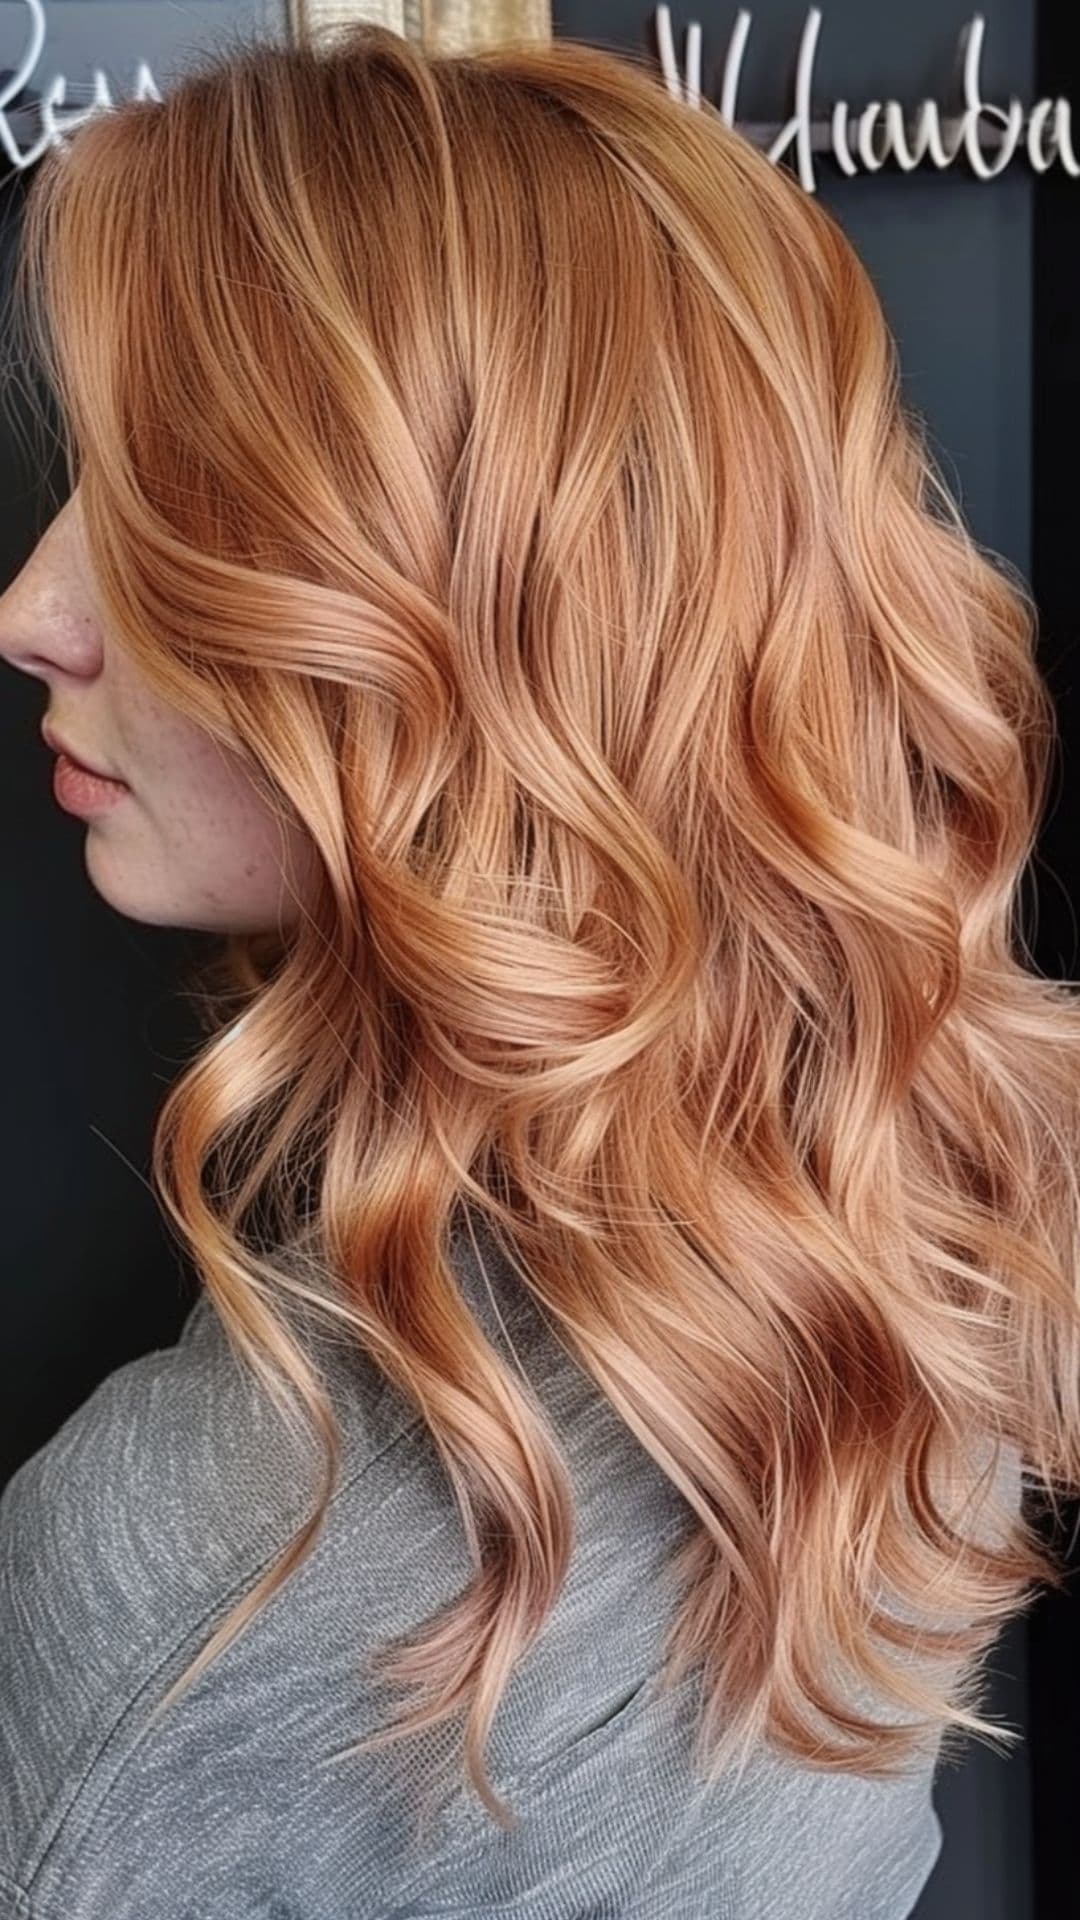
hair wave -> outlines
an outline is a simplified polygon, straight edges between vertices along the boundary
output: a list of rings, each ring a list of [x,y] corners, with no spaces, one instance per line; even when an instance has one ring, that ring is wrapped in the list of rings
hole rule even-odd
[[[1036,609],[1021,576],[968,532],[900,390],[895,349],[869,277],[834,219],[710,107],[675,98],[641,59],[568,39],[439,57],[367,23],[327,47],[247,43],[203,54],[167,95],[98,112],[41,161],[29,192],[15,287],[63,412],[103,603],[114,631],[166,696],[249,757],[253,776],[318,850],[318,883],[291,933],[230,936],[205,976],[206,1042],[163,1101],[152,1146],[154,1184],[238,1350],[325,1459],[317,1510],[160,1706],[162,1711],[245,1625],[314,1544],[336,1476],[339,1434],[323,1383],[286,1324],[289,1289],[343,1326],[420,1410],[459,1502],[476,1572],[452,1608],[379,1662],[416,1700],[377,1740],[464,1713],[467,1773],[496,1820],[512,1821],[482,1765],[489,1725],[512,1667],[548,1615],[566,1570],[574,1514],[557,1438],[465,1306],[447,1252],[462,1205],[484,1218],[586,1368],[693,1509],[667,1675],[700,1663],[708,1686],[698,1752],[716,1769],[761,1737],[814,1767],[889,1773],[930,1729],[1014,1739],[980,1715],[983,1656],[1004,1620],[1062,1572],[1027,1507],[984,1529],[988,1478],[957,1504],[956,1471],[978,1446],[1018,1450],[1029,1498],[1080,1488],[1080,1315],[1077,1310],[1080,1012],[1070,984],[1037,976],[1015,914],[1043,803],[1056,722],[1035,658]],[[841,1664],[901,1718],[858,1713],[837,1678]],[[286,1242],[309,1249],[307,1281],[273,1264]]]

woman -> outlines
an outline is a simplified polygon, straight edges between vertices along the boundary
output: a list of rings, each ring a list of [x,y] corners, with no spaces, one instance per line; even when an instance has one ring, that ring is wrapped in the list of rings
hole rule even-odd
[[[112,779],[60,773],[59,796],[85,817],[90,880],[123,914],[224,933],[204,1048],[162,1103],[153,1178],[203,1284],[178,1345],[121,1367],[13,1478],[2,1504],[3,1912],[41,1920],[364,1920],[475,1915],[901,1920],[940,1849],[931,1778],[950,1738],[1016,1738],[980,1715],[983,1655],[1055,1563],[1034,1526],[1035,1500],[1080,1486],[1077,1299],[1080,1013],[1012,949],[1011,913],[1040,810],[1053,727],[1025,587],[966,532],[900,403],[892,344],[868,278],[829,215],[708,108],[675,101],[641,62],[569,41],[439,59],[369,25],[322,52],[254,44],[204,58],[167,96],[98,114],[45,159],[30,193],[17,292],[67,427],[71,497],[0,605],[4,657],[47,683],[47,732]]]

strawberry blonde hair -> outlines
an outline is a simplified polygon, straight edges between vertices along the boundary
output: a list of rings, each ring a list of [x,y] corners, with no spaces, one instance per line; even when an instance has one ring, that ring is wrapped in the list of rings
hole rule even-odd
[[[464,1713],[466,1774],[497,1821],[514,1824],[483,1768],[487,1731],[512,1668],[547,1618],[567,1570],[575,1514],[556,1433],[464,1302],[448,1253],[463,1206],[485,1221],[567,1345],[689,1505],[666,1676],[703,1671],[700,1756],[715,1770],[762,1739],[815,1767],[883,1775],[905,1765],[927,1730],[1015,1740],[980,1715],[983,1653],[1058,1564],[1034,1523],[1080,1486],[1080,1010],[1071,986],[1036,976],[1015,924],[1056,736],[1024,580],[968,532],[900,395],[895,349],[869,278],[835,220],[711,108],[672,95],[641,59],[566,39],[441,56],[367,23],[327,47],[247,43],[203,53],[164,100],[130,100],[94,115],[44,155],[29,189],[15,290],[62,407],[103,606],[115,633],[166,697],[234,747],[317,849],[317,886],[290,933],[230,935],[203,976],[209,1031],[161,1106],[152,1149],[154,1184],[234,1345],[324,1463],[318,1508],[158,1707],[165,1710],[312,1549],[336,1479],[340,1436],[324,1380],[288,1327],[287,1292],[343,1326],[423,1416],[459,1505],[476,1571],[453,1605],[377,1660],[415,1699],[372,1743]],[[1011,1447],[1022,1461],[1026,1509],[1006,1510],[991,1470]],[[991,1469],[959,1506],[941,1490],[982,1444]],[[886,1704],[890,1719],[854,1710],[840,1668]],[[308,1280],[274,1263],[273,1244],[308,1247]]]

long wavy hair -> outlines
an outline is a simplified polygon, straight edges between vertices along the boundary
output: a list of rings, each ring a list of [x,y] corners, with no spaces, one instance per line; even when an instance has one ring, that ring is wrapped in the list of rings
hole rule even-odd
[[[814,1767],[884,1775],[904,1767],[927,1732],[1015,1740],[982,1714],[983,1656],[1003,1622],[1064,1571],[1036,1522],[1080,1487],[1080,1010],[1071,985],[1037,976],[1015,911],[1046,793],[1056,719],[1035,659],[1036,609],[1020,575],[969,533],[899,388],[895,348],[868,275],[828,211],[704,104],[672,95],[644,59],[565,39],[440,57],[367,23],[320,47],[248,41],[202,53],[168,95],[99,111],[44,155],[27,195],[14,312],[52,382],[110,629],[167,698],[244,753],[282,817],[301,822],[317,851],[317,881],[291,932],[229,936],[199,979],[208,1030],[161,1106],[151,1158],[155,1188],[235,1346],[323,1462],[317,1509],[161,1703],[162,1712],[250,1620],[312,1547],[336,1481],[340,1435],[324,1379],[288,1325],[289,1289],[353,1338],[420,1411],[457,1500],[476,1570],[453,1606],[375,1658],[413,1704],[363,1747],[463,1713],[466,1774],[497,1821],[515,1824],[484,1770],[486,1737],[505,1682],[557,1599],[570,1555],[574,1512],[559,1438],[465,1304],[449,1254],[462,1207],[483,1219],[562,1338],[693,1510],[663,1676],[703,1672],[698,1758],[714,1773],[761,1739]],[[1015,1449],[1027,1502],[1000,1503],[994,1470]],[[890,1709],[886,1720],[853,1709],[842,1667]],[[984,1448],[988,1465],[958,1501],[957,1469]],[[273,1250],[290,1243],[311,1255],[290,1277]]]

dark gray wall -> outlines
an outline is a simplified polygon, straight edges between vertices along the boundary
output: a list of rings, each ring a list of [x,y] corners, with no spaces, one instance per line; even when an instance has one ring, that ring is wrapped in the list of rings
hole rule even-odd
[[[181,967],[203,937],[141,926],[114,912],[90,886],[83,871],[84,824],[59,810],[51,796],[52,764],[37,731],[48,702],[45,684],[4,668],[0,677],[0,837],[4,939],[0,946],[0,1003],[5,1065],[0,1122],[4,1175],[5,1416],[0,1423],[0,1481],[44,1441],[107,1373],[129,1358],[175,1339],[192,1297],[187,1263],[167,1234],[147,1187],[149,1141],[156,1108],[196,1040],[194,1021],[175,993]],[[238,24],[268,25],[278,14],[276,0],[184,0],[183,6],[155,0],[48,0],[46,46],[29,84],[40,95],[58,72],[68,77],[70,106],[91,101],[93,67],[104,67],[115,99],[131,91],[139,59],[147,59],[162,93],[190,50]],[[62,463],[38,471],[8,424],[8,410],[26,418],[6,378],[0,433],[0,574],[6,587],[65,496]],[[0,149],[0,260],[7,276],[26,179]],[[0,0],[0,70],[20,70],[29,44],[30,9],[20,0]],[[36,113],[24,121],[13,108],[8,113],[21,150],[41,128]]]
[[[37,732],[48,701],[45,684],[5,669],[0,677],[0,774],[4,939],[0,961],[0,1006],[4,1032],[5,1302],[8,1310],[4,1418],[0,1426],[0,1480],[41,1444],[111,1368],[175,1337],[192,1298],[187,1262],[166,1233],[146,1184],[151,1123],[164,1092],[197,1041],[194,1023],[175,989],[187,957],[203,938],[139,925],[114,912],[89,885],[83,870],[84,825],[59,810],[51,796],[52,762]],[[70,82],[65,101],[72,109],[91,101],[94,67],[103,67],[115,99],[131,92],[140,60],[146,60],[162,94],[193,48],[252,24],[267,32],[285,17],[275,0],[49,0],[45,47],[28,84],[40,96],[59,73]],[[38,470],[5,416],[10,409],[27,422],[15,388],[5,380],[0,437],[0,578],[9,583],[65,495],[62,463]],[[27,180],[0,151],[0,255],[6,282]],[[20,71],[30,45],[30,9],[20,0],[0,0],[0,70]],[[20,151],[29,151],[41,128],[36,109],[22,116],[14,103],[8,117]]]

